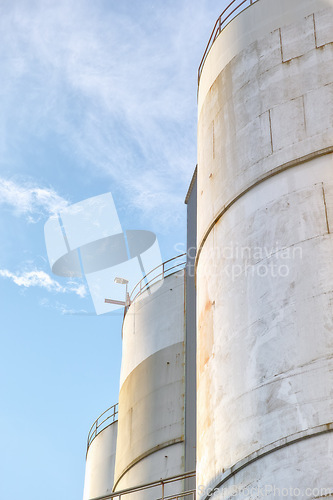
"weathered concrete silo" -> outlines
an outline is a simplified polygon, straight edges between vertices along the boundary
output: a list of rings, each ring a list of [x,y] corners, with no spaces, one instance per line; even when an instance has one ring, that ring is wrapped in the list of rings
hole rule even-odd
[[[117,437],[118,422],[117,418],[118,414],[118,403],[108,409],[100,415],[92,425],[88,435],[86,462],[85,478],[83,500],[87,500],[110,494],[113,488],[114,480],[115,461]]]
[[[333,397],[333,186],[333,2],[328,0],[257,0],[221,29],[217,22],[217,36],[201,68],[198,97],[198,252],[196,261],[198,300],[197,486],[199,499],[207,498],[211,488],[219,488],[212,498],[245,498],[249,491],[262,488],[267,496],[313,498],[321,498],[332,485],[333,469]]]
[[[184,266],[172,260],[169,267],[176,266],[168,276],[164,275],[164,280],[160,281],[161,276],[147,286],[148,277],[142,281],[142,290],[129,307],[123,325],[123,347],[119,402],[119,418],[114,490],[118,491],[184,473],[184,395],[185,391],[184,344],[185,327]],[[156,499],[156,491],[146,491],[135,493],[135,499]],[[166,493],[182,490],[179,482],[168,486]],[[168,265],[164,265],[153,274],[164,273]]]

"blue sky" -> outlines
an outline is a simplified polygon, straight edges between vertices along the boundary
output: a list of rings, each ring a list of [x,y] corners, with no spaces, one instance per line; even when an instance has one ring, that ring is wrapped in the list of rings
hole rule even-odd
[[[2,0],[0,7],[0,62],[1,66],[0,111],[0,271],[1,349],[0,382],[1,411],[0,498],[19,497],[29,500],[78,500],[82,498],[84,476],[86,437],[91,424],[102,411],[118,401],[119,377],[121,354],[121,314],[96,316],[84,278],[72,280],[53,275],[48,264],[43,232],[45,221],[54,213],[71,204],[111,191],[124,229],[144,229],[156,232],[164,261],[176,254],[175,245],[186,242],[184,197],[196,163],[196,109],[197,69],[211,30],[225,3],[211,0],[108,1],[68,0]]]

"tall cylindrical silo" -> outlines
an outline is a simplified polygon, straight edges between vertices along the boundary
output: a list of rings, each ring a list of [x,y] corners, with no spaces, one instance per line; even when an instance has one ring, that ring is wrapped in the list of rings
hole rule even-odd
[[[164,277],[163,281],[157,280],[148,286],[143,282],[144,291],[135,298],[127,311],[123,325],[123,347],[119,401],[119,419],[114,491],[122,490],[184,473],[184,330],[184,269]],[[160,496],[160,490],[153,489],[135,493],[135,498],[145,500],[154,499]],[[178,482],[168,486],[165,492],[181,491],[182,483]],[[161,266],[159,272],[163,273]]]
[[[216,488],[213,498],[245,498],[248,494],[281,497],[320,498],[332,488],[333,466],[333,243],[331,234],[333,227],[333,0],[257,0],[224,27],[210,48],[201,71],[198,95],[198,251],[196,263],[198,340],[197,361],[197,477],[198,499],[203,500]]]

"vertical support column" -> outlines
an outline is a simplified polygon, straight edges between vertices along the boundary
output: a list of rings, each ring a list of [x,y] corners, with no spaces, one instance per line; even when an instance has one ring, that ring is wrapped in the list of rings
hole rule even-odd
[[[197,233],[197,166],[193,175],[185,201],[187,208],[187,251],[185,299],[186,335],[185,336],[185,471],[190,471],[195,470],[196,466],[196,299],[195,276],[196,241]],[[195,478],[189,478],[185,480],[185,490],[189,490],[195,488]]]

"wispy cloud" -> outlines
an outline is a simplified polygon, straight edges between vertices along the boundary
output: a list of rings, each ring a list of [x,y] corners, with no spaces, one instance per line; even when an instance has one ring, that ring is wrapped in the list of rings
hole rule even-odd
[[[6,269],[0,269],[0,277],[10,279],[17,285],[24,288],[37,287],[45,289],[50,292],[61,293],[74,293],[83,299],[87,294],[87,290],[84,284],[72,281],[68,281],[66,285],[62,285],[45,272],[42,270],[25,271],[21,273],[14,273]]]
[[[3,63],[4,83],[2,87],[3,103],[15,103],[15,130],[24,136],[50,134],[60,139],[59,144],[84,166],[88,175],[101,175],[111,186],[124,192],[124,204],[142,212],[150,220],[175,222],[196,162],[196,70],[210,30],[221,7],[212,0],[193,0],[157,2],[98,2],[62,0],[29,4],[17,0],[12,8],[4,9],[0,22],[4,40],[0,53]]]
[[[13,210],[16,215],[26,215],[28,222],[35,222],[43,215],[51,215],[57,213],[68,205],[67,201],[56,193],[53,189],[49,188],[35,186],[30,183],[18,183],[8,179],[0,178],[0,205],[6,206]]]
[[[67,305],[62,303],[58,301],[52,302],[51,303],[49,299],[45,298],[44,298],[39,301],[39,305],[45,308],[52,309],[57,311],[61,313],[61,315],[89,315],[94,316],[96,315],[95,311],[90,313],[84,309],[79,309],[79,310],[68,307]]]

